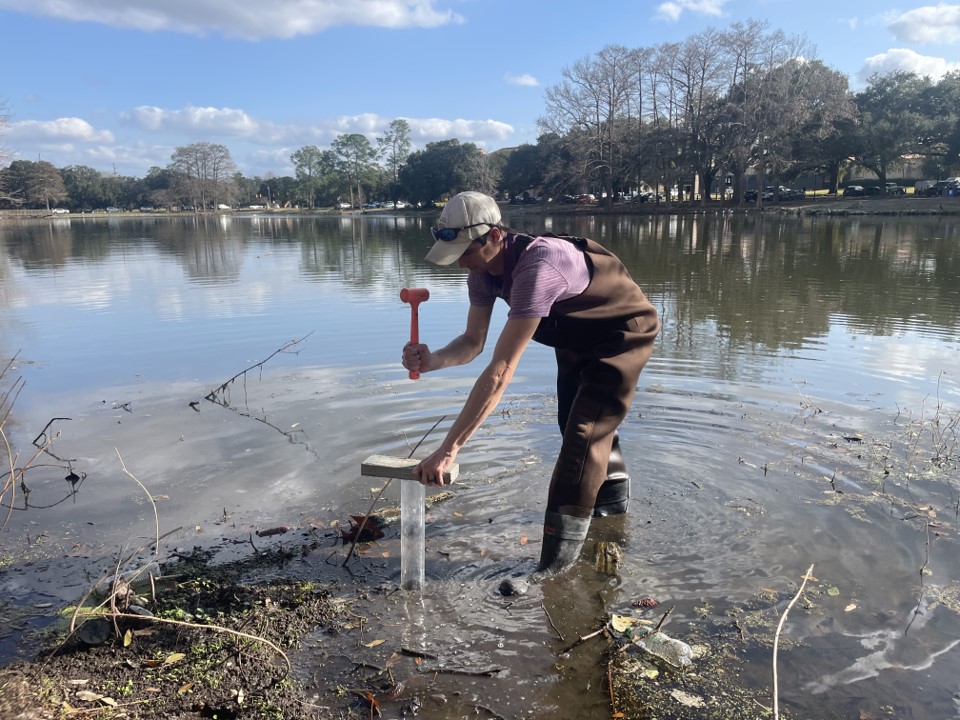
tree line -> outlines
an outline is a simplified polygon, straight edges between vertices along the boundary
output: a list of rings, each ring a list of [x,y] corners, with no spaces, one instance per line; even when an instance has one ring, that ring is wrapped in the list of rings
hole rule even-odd
[[[639,190],[677,188],[681,197],[698,189],[703,203],[720,187],[729,187],[733,202],[741,201],[750,175],[775,186],[804,175],[820,175],[834,194],[848,172],[860,168],[876,173],[882,189],[889,173],[911,160],[927,178],[938,178],[960,170],[960,72],[951,72],[938,81],[905,71],[873,76],[861,92],[850,91],[848,77],[814,58],[814,51],[804,38],[769,29],[767,22],[751,21],[695,34],[682,42],[637,48],[609,45],[563,69],[560,82],[546,89],[537,142],[490,153],[456,139],[438,141],[412,152],[410,124],[399,118],[372,141],[364,134],[340,134],[326,150],[310,144],[291,153],[294,176],[245,177],[236,167],[226,146],[206,141],[176,148],[167,167],[152,167],[143,179],[105,174],[86,166],[55,167],[44,161],[15,160],[0,172],[0,207],[138,208],[143,206],[202,210],[241,205],[321,207],[342,203],[358,207],[371,201],[428,203],[467,188],[511,196],[528,193],[552,196],[594,191],[608,202]],[[0,130],[9,118],[0,112]]]

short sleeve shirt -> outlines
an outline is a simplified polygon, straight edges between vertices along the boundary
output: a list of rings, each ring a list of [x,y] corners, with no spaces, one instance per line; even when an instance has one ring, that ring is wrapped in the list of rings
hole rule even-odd
[[[482,271],[471,271],[467,279],[470,304],[485,307],[493,306],[497,297],[503,298],[510,307],[508,318],[547,318],[554,303],[579,295],[586,289],[590,281],[589,271],[584,254],[572,243],[560,238],[536,237],[517,260],[514,251],[515,236],[509,233],[504,240],[504,274],[501,278]]]

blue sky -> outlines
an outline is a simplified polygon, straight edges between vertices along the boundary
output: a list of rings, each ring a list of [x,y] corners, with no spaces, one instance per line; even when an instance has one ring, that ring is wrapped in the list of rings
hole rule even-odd
[[[415,146],[454,137],[490,150],[536,141],[538,117],[544,114],[544,90],[561,81],[564,68],[612,43],[643,48],[682,39],[711,27],[722,30],[739,21],[768,20],[770,29],[807,37],[822,62],[847,74],[857,90],[871,73],[907,69],[937,78],[960,67],[960,3],[810,0],[596,0],[592,2],[521,0],[0,0],[0,30],[7,66],[0,85],[0,99],[9,121],[0,142],[7,159],[47,160],[60,167],[75,164],[142,177],[151,166],[166,166],[175,147],[204,140],[228,146],[239,170],[248,176],[293,174],[289,155],[304,144],[326,148],[338,134],[360,132],[373,139],[400,116],[411,124]]]

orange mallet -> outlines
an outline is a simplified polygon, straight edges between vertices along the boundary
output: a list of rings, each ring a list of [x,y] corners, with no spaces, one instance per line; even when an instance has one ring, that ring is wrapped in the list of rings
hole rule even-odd
[[[429,290],[422,288],[402,288],[400,292],[400,298],[402,302],[409,303],[411,307],[411,319],[410,344],[419,344],[418,315],[419,304],[429,299]],[[417,371],[409,371],[409,379],[418,379],[421,374]]]

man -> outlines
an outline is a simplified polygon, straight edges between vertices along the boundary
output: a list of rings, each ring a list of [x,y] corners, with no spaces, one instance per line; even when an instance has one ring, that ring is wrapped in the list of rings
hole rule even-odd
[[[502,225],[498,203],[482,193],[469,191],[456,195],[445,205],[436,228],[430,228],[435,243],[425,258],[441,266],[457,263],[468,270],[469,309],[465,331],[441,349],[432,352],[426,344],[407,344],[403,351],[403,367],[423,373],[468,363],[483,351],[496,298],[504,298],[511,308],[490,362],[477,379],[464,406],[439,448],[414,467],[414,475],[425,485],[442,485],[443,475],[467,441],[497,405],[531,339],[555,348],[557,363],[558,421],[564,436],[549,488],[540,561],[532,580],[568,570],[579,556],[592,516],[626,513],[630,494],[629,477],[620,452],[617,429],[628,412],[641,371],[651,354],[659,325],[657,313],[619,260],[594,241],[581,238],[524,235]],[[526,584],[507,581],[500,588],[505,595],[523,592]]]

